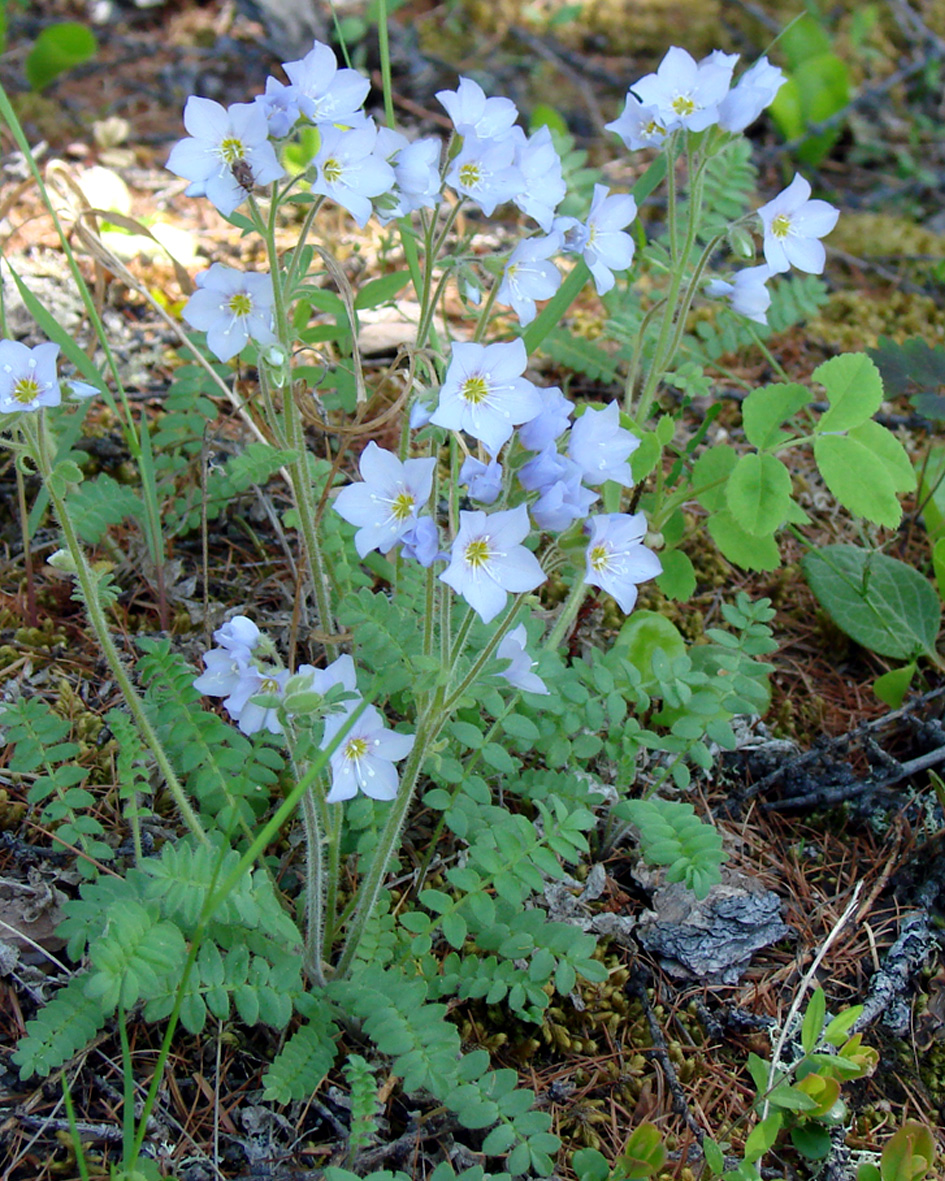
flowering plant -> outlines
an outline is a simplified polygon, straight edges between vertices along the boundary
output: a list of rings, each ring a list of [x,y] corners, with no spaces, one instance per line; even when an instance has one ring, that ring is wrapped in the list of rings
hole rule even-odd
[[[65,543],[58,565],[72,577],[133,719],[137,757],[153,756],[188,835],[149,855],[139,785],[128,762],[136,869],[125,884],[128,907],[113,927],[101,920],[113,886],[94,881],[69,920],[73,951],[89,947],[96,1023],[141,1001],[148,1015],[199,1030],[210,1013],[285,1027],[296,1012],[303,1019],[267,1072],[267,1097],[282,1102],[309,1094],[330,1067],[344,1023],[357,1021],[393,1063],[406,1091],[430,1090],[469,1130],[492,1128],[476,1149],[512,1175],[548,1175],[557,1145],[548,1118],[476,1053],[465,1055],[440,999],[487,997],[538,1024],[552,994],[607,982],[594,937],[529,905],[568,864],[603,854],[635,824],[644,856],[702,896],[718,881],[724,856],[717,832],[659,787],[687,788],[693,768],[711,767],[714,749],[735,745],[732,717],[766,708],[770,605],[739,595],[704,644],[687,646],[675,626],[627,660],[621,647],[584,653],[566,648],[582,606],[599,591],[614,632],[652,583],[669,600],[686,600],[695,586],[684,507],[696,505],[722,554],[749,569],[776,565],[780,530],[805,524],[783,455],[809,444],[838,500],[885,524],[897,515],[912,469],[855,380],[871,377],[865,359],[838,358],[814,372],[831,405],[821,419],[794,427],[814,397],[791,382],[752,391],[742,405],[749,450],[675,445],[676,418],[657,404],[685,344],[688,313],[698,299],[727,299],[734,313],[762,324],[772,298],[765,284],[792,267],[819,274],[836,213],[799,178],[771,201],[719,227],[703,206],[711,169],[776,92],[781,73],[762,59],[732,87],[736,56],[716,53],[700,62],[674,46],[655,73],[635,82],[612,129],[629,149],[660,149],[632,195],[594,183],[583,218],[558,213],[568,187],[552,133],[518,127],[516,106],[464,78],[437,96],[453,125],[450,142],[409,138],[394,126],[388,91],[386,128],[362,109],[369,84],[318,43],[252,101],[229,106],[192,96],[167,167],[265,248],[268,269],[245,274],[213,262],[181,313],[210,389],[230,391],[213,361],[252,360],[258,380],[257,442],[291,488],[292,507],[279,525],[299,533],[295,617],[289,636],[269,635],[257,607],[218,613],[198,670],[167,644],[146,640],[135,685],[112,639],[107,613],[114,590],[89,560],[74,521],[94,498],[77,464],[61,456],[57,346],[68,341],[47,316],[48,345],[0,344],[0,411],[8,440],[43,475]],[[357,346],[359,298],[317,232],[327,202],[364,228],[372,217],[396,232],[419,312],[415,339],[386,378],[403,389],[394,408],[377,411]],[[620,299],[633,264],[662,266],[660,295],[638,318],[623,373],[623,400],[578,405],[534,371],[535,352],[589,280],[603,299]],[[264,855],[297,811],[304,838],[298,924],[280,904]],[[511,205],[538,228],[486,260],[455,234],[464,209],[487,217]],[[78,1046],[37,1022],[15,1055],[24,1073],[55,1068]],[[445,341],[433,314],[450,281],[484,292],[476,318]],[[432,838],[409,869],[410,898],[394,899],[389,874],[406,866],[404,835],[420,804],[436,817]],[[670,212],[665,240],[637,249],[638,208],[665,174]],[[887,482],[867,500],[838,472],[845,446],[873,456]],[[766,265],[716,273],[725,242],[740,243],[758,229]],[[163,550],[158,494],[149,486],[146,519],[157,570]],[[291,251],[278,247],[278,213],[291,203],[302,216]],[[336,346],[314,389],[303,352],[326,339]],[[335,462],[314,458],[308,424],[338,439]],[[144,471],[151,455],[118,399]],[[343,330],[307,327],[317,312],[340,318]],[[386,423],[399,423],[399,442],[387,448],[377,440]],[[176,890],[179,875],[200,886],[200,903]],[[649,797],[646,812],[621,809],[629,794]],[[462,856],[441,858],[437,841],[445,833]],[[287,166],[306,142],[311,155],[294,175]],[[280,659],[284,639],[309,662]]]

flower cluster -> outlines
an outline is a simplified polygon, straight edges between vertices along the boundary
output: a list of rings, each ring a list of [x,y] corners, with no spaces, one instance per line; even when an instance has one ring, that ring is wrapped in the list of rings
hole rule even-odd
[[[480,509],[460,511],[458,526],[447,553],[440,553],[440,531],[434,517],[419,513],[431,494],[434,464],[432,459],[401,460],[371,443],[360,461],[361,481],[345,487],[334,499],[335,510],[358,529],[354,538],[361,557],[373,548],[386,552],[400,541],[403,556],[429,566],[438,559],[449,561],[439,578],[465,599],[486,624],[506,608],[509,594],[532,592],[546,580],[541,564],[526,542],[534,524],[542,532],[561,533],[586,520],[606,480],[632,487],[629,459],[640,441],[622,425],[616,402],[598,410],[588,407],[571,427],[568,422],[574,409],[558,388],[540,389],[524,376],[528,358],[523,342],[455,345],[433,414],[414,415],[411,424],[443,427],[478,442],[489,462],[468,454],[459,474],[472,499],[486,506],[503,504],[490,514]],[[627,611],[636,598],[636,585],[660,572],[659,560],[642,546],[641,515],[612,514],[591,519],[592,536],[585,581],[610,592]],[[499,651],[519,669],[525,657]],[[516,460],[514,478],[507,462],[509,454]]]
[[[629,149],[659,146],[672,132],[701,132],[713,127],[732,134],[743,132],[774,99],[786,79],[781,71],[763,56],[731,86],[737,56],[715,51],[698,62],[680,47],[671,47],[655,72],[638,80],[628,92],[623,113],[606,127],[617,133]],[[810,199],[810,184],[796,175],[790,186],[758,210],[764,236],[763,248],[766,265],[739,271],[728,280],[712,279],[704,289],[709,296],[727,298],[734,310],[764,325],[771,298],[764,284],[772,275],[788,271],[792,266],[807,273],[822,274],[826,254],[820,239],[833,229],[839,212],[825,201]]]
[[[324,696],[337,685],[347,693],[347,701],[325,718],[321,747],[327,749],[358,707],[355,665],[351,656],[343,655],[323,669],[301,664],[294,675],[273,663],[274,649],[250,618],[236,615],[212,634],[218,646],[203,655],[205,670],[192,684],[203,695],[222,698],[224,707],[243,733],[248,735],[264,730],[274,734],[284,733],[278,706],[284,702],[288,710],[287,689]],[[349,727],[330,757],[332,783],[326,801],[333,804],[353,797],[360,791],[377,800],[393,800],[399,787],[395,763],[410,754],[415,736],[389,730],[377,709],[368,705]]]

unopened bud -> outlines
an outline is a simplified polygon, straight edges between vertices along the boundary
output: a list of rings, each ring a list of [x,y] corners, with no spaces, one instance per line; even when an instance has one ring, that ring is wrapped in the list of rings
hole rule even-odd
[[[730,247],[737,256],[746,260],[753,260],[755,256],[755,244],[752,235],[745,227],[737,225],[729,229],[727,237]]]

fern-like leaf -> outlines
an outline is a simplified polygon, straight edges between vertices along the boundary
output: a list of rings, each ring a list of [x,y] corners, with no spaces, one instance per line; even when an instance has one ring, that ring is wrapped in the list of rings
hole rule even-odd
[[[684,802],[655,798],[647,800],[628,800],[618,805],[617,811],[635,824],[641,834],[641,851],[649,864],[669,867],[666,877],[669,882],[682,882],[694,892],[697,898],[705,898],[711,887],[721,880],[719,867],[726,858],[722,845],[721,835],[715,827],[702,821],[696,816],[692,805]]]
[[[312,1096],[333,1064],[336,1054],[335,1040],[339,1031],[326,1000],[309,993],[299,1001],[299,1006],[307,1015],[307,1022],[290,1037],[264,1076],[264,1099],[283,1103]]]
[[[75,977],[31,1020],[26,1023],[26,1034],[20,1041],[11,1058],[20,1069],[20,1077],[24,1080],[34,1075],[44,1078],[60,1067],[88,1044],[104,1024],[106,1015],[99,998],[86,995],[87,975],[82,974]]]

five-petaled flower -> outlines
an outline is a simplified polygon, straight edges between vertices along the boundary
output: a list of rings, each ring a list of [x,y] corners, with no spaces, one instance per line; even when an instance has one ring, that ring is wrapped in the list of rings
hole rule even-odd
[[[681,127],[693,132],[701,131],[717,121],[719,104],[728,92],[737,55],[713,54],[697,63],[687,51],[673,45],[666,53],[655,74],[649,74],[635,83],[632,89],[644,106],[656,109],[664,127],[668,130]]]
[[[369,122],[348,130],[329,125],[322,126],[320,149],[311,163],[315,175],[311,185],[311,192],[328,196],[352,215],[360,228],[364,227],[371,215],[372,207],[371,199],[392,191],[396,182],[394,170],[388,162],[376,153],[377,127]]]
[[[0,413],[8,414],[36,410],[44,406],[55,406],[61,403],[61,391],[57,375],[56,364],[59,351],[59,345],[48,342],[30,348],[21,342],[3,339],[0,343]]]
[[[273,329],[273,291],[271,275],[264,273],[244,272],[215,262],[210,268],[196,276],[197,289],[183,309],[182,316],[191,327],[207,333],[207,345],[219,360],[226,362],[239,353],[251,339],[262,345],[275,344],[278,339]]]
[[[489,622],[505,608],[508,592],[521,593],[536,589],[546,577],[534,555],[521,543],[529,532],[528,511],[524,504],[488,515],[482,511],[460,512],[460,528],[452,546],[450,566],[439,577],[465,598],[485,624]]]
[[[523,424],[541,412],[542,404],[537,388],[522,376],[527,363],[527,351],[523,341],[519,339],[511,342],[483,345],[472,343],[453,344],[451,361],[440,391],[438,406],[430,421],[435,425],[466,432],[483,443],[490,455],[496,456],[512,434],[514,427]]]
[[[266,113],[263,107],[254,103],[234,104],[227,108],[210,99],[191,95],[185,106],[183,119],[190,136],[174,144],[166,165],[170,171],[192,182],[186,191],[191,196],[206,196],[225,217],[231,214],[247,197],[247,187],[264,186],[282,177],[284,171],[268,138],[269,131]]]
[[[409,754],[415,742],[415,735],[402,734],[387,728],[381,715],[375,707],[367,706],[342,739],[330,758],[332,785],[326,799],[330,804],[353,798],[359,790],[372,799],[385,801],[395,799],[399,785],[398,774],[394,764]],[[347,702],[341,710],[326,717],[322,744],[324,750],[344,726],[357,706],[357,702]]]
[[[637,596],[637,585],[659,575],[663,571],[659,558],[642,544],[647,528],[644,514],[604,514],[591,517],[585,527],[590,529],[590,540],[586,554],[585,582],[598,587],[612,595],[624,613],[629,613],[634,607]]]
[[[430,496],[436,460],[432,458],[409,459],[402,462],[393,453],[381,448],[372,440],[362,454],[359,465],[362,482],[350,484],[340,491],[334,500],[334,509],[349,523],[359,527],[355,535],[355,544],[360,558],[375,549],[385,553],[404,537],[417,521],[418,512]]]
[[[764,231],[764,256],[773,273],[785,272],[792,266],[807,273],[820,274],[824,271],[826,253],[821,238],[833,230],[840,212],[826,201],[810,199],[811,185],[801,176],[796,173],[791,184],[773,199],[758,209]]]

